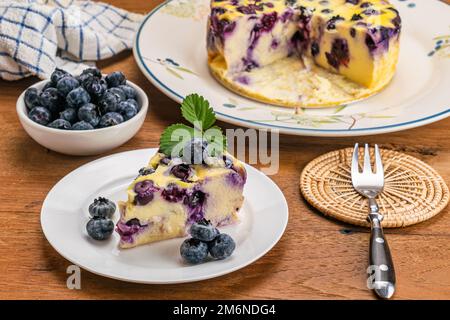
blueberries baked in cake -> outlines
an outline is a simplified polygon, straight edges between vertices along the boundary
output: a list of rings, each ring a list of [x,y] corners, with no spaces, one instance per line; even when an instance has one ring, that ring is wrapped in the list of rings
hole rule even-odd
[[[85,69],[80,75],[76,77],[65,71],[57,68],[52,74],[49,81],[40,92],[35,88],[30,88],[25,92],[24,101],[28,111],[28,117],[36,123],[60,130],[90,130],[108,127],[117,125],[136,116],[140,109],[137,99],[137,94],[135,89],[127,84],[125,75],[121,72],[114,72],[104,78],[99,69],[95,68]]]
[[[120,248],[129,248],[157,241],[185,236],[190,232],[202,242],[212,241],[219,234],[216,227],[232,224],[238,220],[237,214],[243,203],[243,190],[246,180],[246,171],[242,163],[226,152],[226,139],[218,127],[212,127],[215,121],[214,113],[204,98],[194,94],[186,97],[181,106],[182,116],[192,124],[201,124],[202,130],[182,124],[174,124],[165,129],[161,136],[159,152],[152,157],[147,167],[139,170],[139,174],[127,189],[127,199],[118,203],[121,216],[116,229],[120,236]],[[205,247],[196,241],[185,243],[186,257],[201,260]],[[172,141],[173,132],[185,133],[183,141]]]

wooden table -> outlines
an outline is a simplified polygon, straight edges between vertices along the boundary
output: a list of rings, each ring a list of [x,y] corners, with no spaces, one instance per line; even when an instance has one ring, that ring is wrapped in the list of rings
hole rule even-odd
[[[290,218],[286,233],[272,251],[250,266],[225,276],[199,283],[172,285],[139,285],[112,280],[82,271],[82,290],[69,290],[66,286],[66,269],[71,263],[59,255],[47,242],[40,227],[40,212],[42,203],[47,193],[58,180],[76,168],[99,157],[69,157],[47,150],[36,143],[22,129],[15,111],[16,98],[25,88],[38,80],[34,78],[15,82],[0,82],[0,120],[2,131],[0,139],[0,227],[0,298],[57,299],[61,298],[80,299],[267,299],[374,299],[374,295],[365,286],[369,235],[369,230],[330,220],[311,208],[301,197],[298,186],[300,171],[312,159],[326,152],[339,148],[351,146],[357,141],[379,143],[388,148],[404,151],[423,160],[439,171],[446,181],[450,181],[450,118],[424,127],[397,133],[361,138],[321,138],[281,136],[280,151],[281,163],[279,173],[271,177],[280,187],[287,198],[290,210]],[[437,217],[418,225],[402,229],[386,230],[396,267],[398,282],[396,299],[450,299],[450,216],[448,208]],[[135,82],[147,92],[151,102],[151,110],[141,131],[130,141],[111,153],[157,146],[160,133],[167,125],[181,120],[176,104],[152,86],[139,70],[129,51],[99,64],[103,71],[123,70],[131,81]],[[146,13],[161,1],[137,1],[115,0],[112,4],[137,12]],[[226,123],[218,123],[225,128],[234,128]]]

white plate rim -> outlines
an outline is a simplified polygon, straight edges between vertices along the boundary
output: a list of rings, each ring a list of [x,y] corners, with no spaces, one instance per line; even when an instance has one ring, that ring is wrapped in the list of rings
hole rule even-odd
[[[194,278],[187,278],[180,280],[171,280],[165,279],[159,280],[129,279],[122,277],[116,276],[99,271],[75,260],[58,247],[57,240],[51,234],[46,224],[45,210],[48,205],[49,199],[53,191],[57,189],[59,185],[69,179],[80,171],[93,164],[111,159],[120,155],[131,154],[135,152],[147,152],[151,154],[157,152],[158,148],[144,148],[117,153],[97,159],[82,165],[69,173],[62,178],[51,188],[46,197],[41,208],[40,221],[42,231],[45,237],[54,250],[64,258],[85,270],[97,275],[116,280],[133,283],[146,284],[172,284],[196,282],[210,279],[222,276],[244,268],[258,260],[268,253],[279,241],[285,233],[289,218],[289,210],[287,201],[284,194],[275,182],[256,168],[244,163],[246,170],[251,171],[263,177],[279,193],[281,201],[279,205],[282,205],[284,214],[282,224],[276,235],[268,246],[251,259],[237,265],[235,267],[211,274]]]
[[[257,129],[273,129],[277,130],[281,133],[291,135],[310,136],[333,137],[376,135],[380,134],[396,132],[423,126],[429,124],[433,123],[446,118],[450,115],[450,106],[447,109],[432,115],[417,119],[400,123],[374,127],[346,129],[327,129],[305,128],[296,128],[279,125],[274,125],[251,120],[244,119],[229,115],[215,110],[218,119],[235,125],[240,126]],[[145,16],[136,33],[133,46],[133,55],[138,66],[148,80],[157,88],[167,96],[179,104],[183,101],[184,96],[178,93],[173,89],[169,87],[164,83],[154,74],[143,60],[139,44],[139,40],[141,35],[142,30],[151,17],[164,7],[174,0],[166,0],[155,8]]]

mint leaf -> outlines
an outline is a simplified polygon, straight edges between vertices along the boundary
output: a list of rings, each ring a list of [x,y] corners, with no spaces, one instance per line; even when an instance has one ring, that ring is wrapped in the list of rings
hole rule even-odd
[[[216,126],[214,126],[204,132],[204,138],[208,143],[208,152],[211,156],[215,157],[220,155],[226,151],[227,147],[227,140],[220,127]]]
[[[215,114],[208,101],[201,96],[197,94],[191,94],[185,98],[181,105],[181,109],[182,115],[186,120],[193,124],[196,129],[203,131],[208,129],[214,124],[216,119]]]
[[[194,128],[187,126],[183,124],[173,124],[165,129],[160,138],[160,152],[161,152],[168,156],[177,157],[181,156],[183,147],[194,135]]]

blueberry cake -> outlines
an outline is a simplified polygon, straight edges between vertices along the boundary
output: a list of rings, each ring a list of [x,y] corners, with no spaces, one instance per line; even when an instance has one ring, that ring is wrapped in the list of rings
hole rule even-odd
[[[317,107],[335,105],[364,98],[379,91],[389,83],[395,72],[399,51],[399,37],[401,29],[401,21],[398,11],[386,0],[211,0],[211,13],[208,21],[207,38],[208,62],[213,75],[227,87],[249,97],[280,105]]]
[[[124,248],[129,248],[144,244],[167,239],[185,236],[191,225],[203,219],[209,220],[213,226],[224,226],[237,221],[237,213],[243,202],[243,188],[246,181],[246,172],[243,164],[225,152],[219,157],[210,157],[201,164],[188,164],[178,157],[171,158],[162,153],[158,153],[151,159],[147,168],[141,169],[139,176],[134,180],[127,190],[128,198],[127,202],[119,202],[119,208],[121,216],[116,228],[120,236],[119,247]]]

